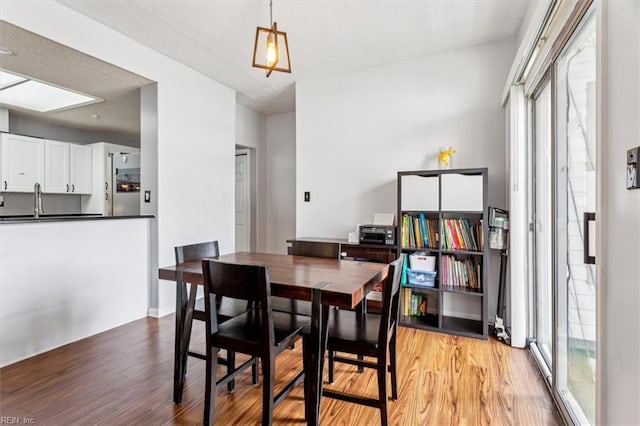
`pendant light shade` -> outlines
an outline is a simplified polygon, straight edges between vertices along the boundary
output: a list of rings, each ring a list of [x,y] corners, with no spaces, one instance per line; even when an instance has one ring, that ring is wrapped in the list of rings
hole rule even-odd
[[[266,69],[266,77],[269,77],[273,71],[277,71],[291,73],[291,69],[288,46],[287,37],[286,33],[277,29],[277,23],[273,22],[272,15],[272,2],[270,1],[271,28],[257,27],[255,41],[253,56],[253,67]]]

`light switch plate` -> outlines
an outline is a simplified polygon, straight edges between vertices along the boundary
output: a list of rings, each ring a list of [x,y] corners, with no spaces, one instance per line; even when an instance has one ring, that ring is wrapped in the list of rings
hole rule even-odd
[[[146,203],[150,203],[150,199],[151,199],[150,195],[150,191],[149,190],[145,190],[144,193],[144,202]]]
[[[629,189],[640,189],[640,147],[635,147],[627,151],[626,188]]]

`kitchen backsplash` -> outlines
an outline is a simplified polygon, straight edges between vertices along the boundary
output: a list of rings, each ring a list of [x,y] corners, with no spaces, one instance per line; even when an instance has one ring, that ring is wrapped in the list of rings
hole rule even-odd
[[[53,194],[43,194],[42,199],[44,214],[73,214],[81,212],[81,195]],[[0,193],[4,198],[4,206],[0,208],[0,216],[15,215],[28,215],[33,214],[34,204],[34,196],[30,193]]]

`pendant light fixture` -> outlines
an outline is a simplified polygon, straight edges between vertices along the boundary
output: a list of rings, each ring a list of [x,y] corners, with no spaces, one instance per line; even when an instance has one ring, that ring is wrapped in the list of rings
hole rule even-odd
[[[270,18],[271,28],[257,27],[253,56],[253,67],[266,69],[266,77],[269,77],[273,71],[277,71],[291,73],[291,67],[289,57],[289,53],[286,32],[278,31],[276,22],[273,22],[272,11],[272,1],[270,0],[269,4],[270,12]]]

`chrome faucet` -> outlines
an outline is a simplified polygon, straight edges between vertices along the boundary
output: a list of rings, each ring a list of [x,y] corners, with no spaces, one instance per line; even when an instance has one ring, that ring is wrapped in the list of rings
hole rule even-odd
[[[40,214],[43,214],[42,201],[42,194],[41,187],[40,183],[36,182],[34,186],[34,218],[37,219],[39,218]]]

